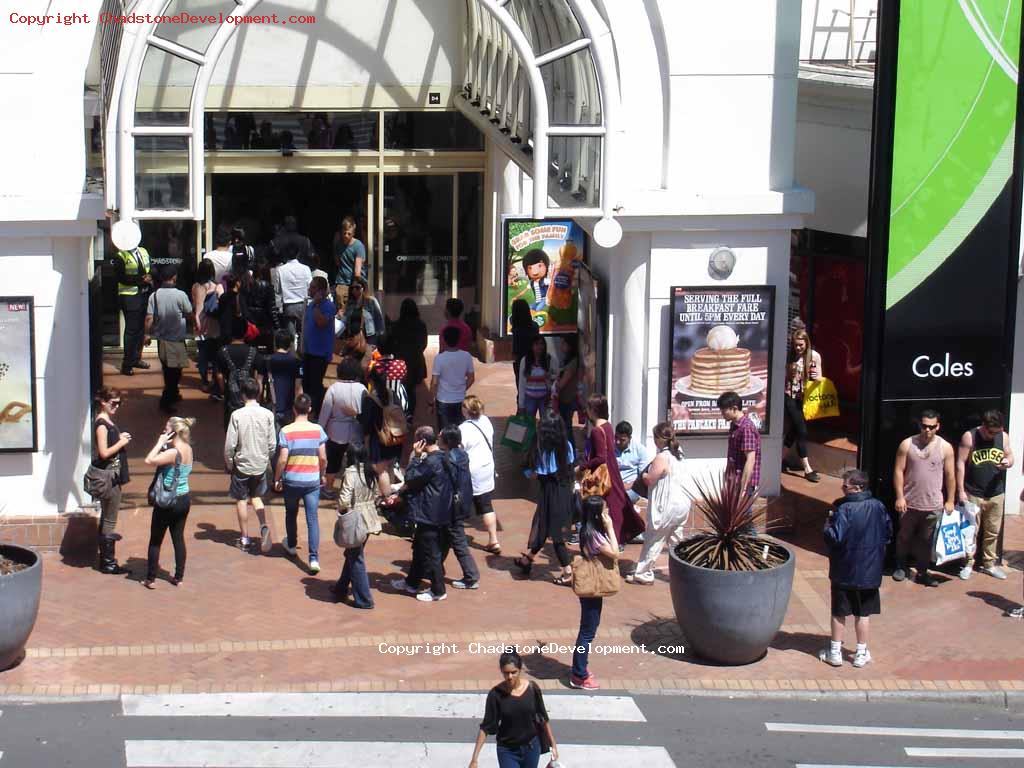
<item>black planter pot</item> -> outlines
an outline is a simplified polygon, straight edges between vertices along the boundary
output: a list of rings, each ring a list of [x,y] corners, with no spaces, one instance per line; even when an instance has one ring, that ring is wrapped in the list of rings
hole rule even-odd
[[[789,558],[780,566],[765,571],[737,572],[713,570],[690,565],[679,558],[673,548],[670,552],[670,585],[674,611],[689,650],[710,661],[733,665],[741,665],[756,661],[764,656],[770,643],[782,626],[791,594],[795,565],[795,555],[784,543],[772,541],[787,552]]]
[[[0,544],[0,556],[30,566],[12,574],[0,575],[0,670],[6,669],[17,663],[22,657],[25,646],[36,621],[41,595],[42,571],[41,559],[34,551],[19,546]]]

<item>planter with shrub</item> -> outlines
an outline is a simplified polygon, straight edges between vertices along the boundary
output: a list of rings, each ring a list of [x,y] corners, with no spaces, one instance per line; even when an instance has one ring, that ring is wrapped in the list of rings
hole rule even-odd
[[[706,528],[684,540],[670,552],[670,588],[675,614],[689,650],[710,661],[735,665],[751,663],[763,657],[783,623],[791,594],[795,563],[794,553],[782,542],[757,532],[766,512],[755,510],[756,495],[744,494],[737,476],[730,475],[696,482],[695,505],[703,510]]]

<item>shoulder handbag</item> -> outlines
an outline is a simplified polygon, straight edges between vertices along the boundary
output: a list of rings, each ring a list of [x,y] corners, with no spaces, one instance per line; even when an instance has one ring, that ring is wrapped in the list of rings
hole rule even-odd
[[[594,469],[585,470],[580,474],[581,495],[585,498],[592,495],[606,497],[611,490],[612,486],[606,459]],[[592,436],[592,443],[596,441],[595,434],[600,434],[601,440],[605,440],[603,427],[594,429]]]
[[[339,510],[334,530],[334,540],[337,546],[346,549],[355,549],[363,546],[368,538],[368,531],[363,517],[357,509],[353,507],[345,510]]]
[[[540,753],[545,754],[551,751],[551,743],[548,737],[547,722],[541,714],[541,696],[539,688],[532,681],[530,684],[534,698],[535,703],[534,722],[536,733],[540,746]]]
[[[155,473],[148,490],[148,501],[152,506],[166,508],[172,507],[177,497],[177,490],[180,471],[180,454],[175,449],[175,463],[170,475],[170,489],[163,480],[165,474],[163,467],[158,467]]]
[[[102,499],[109,495],[115,485],[115,478],[118,472],[111,468],[100,468],[91,463],[83,477],[83,487],[86,492],[95,499]]]
[[[572,564],[572,585],[574,593],[579,597],[609,597],[618,593],[621,581],[616,561],[604,555],[599,554],[592,558],[575,557]]]

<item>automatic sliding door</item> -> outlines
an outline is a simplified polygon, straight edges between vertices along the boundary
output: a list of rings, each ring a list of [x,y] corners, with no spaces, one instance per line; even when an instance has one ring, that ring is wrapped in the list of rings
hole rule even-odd
[[[407,298],[415,300],[429,333],[436,333],[443,323],[444,302],[451,296],[453,252],[453,202],[454,180],[452,175],[390,175],[385,177],[384,210],[384,249],[382,270],[384,311],[392,318],[397,318],[402,301]]]

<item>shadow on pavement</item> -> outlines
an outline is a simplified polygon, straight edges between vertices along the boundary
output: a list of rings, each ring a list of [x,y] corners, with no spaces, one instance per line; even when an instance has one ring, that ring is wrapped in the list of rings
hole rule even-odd
[[[966,594],[970,597],[980,600],[1002,613],[1019,606],[1019,603],[1015,602],[1004,597],[990,592],[974,590],[970,590]]]

